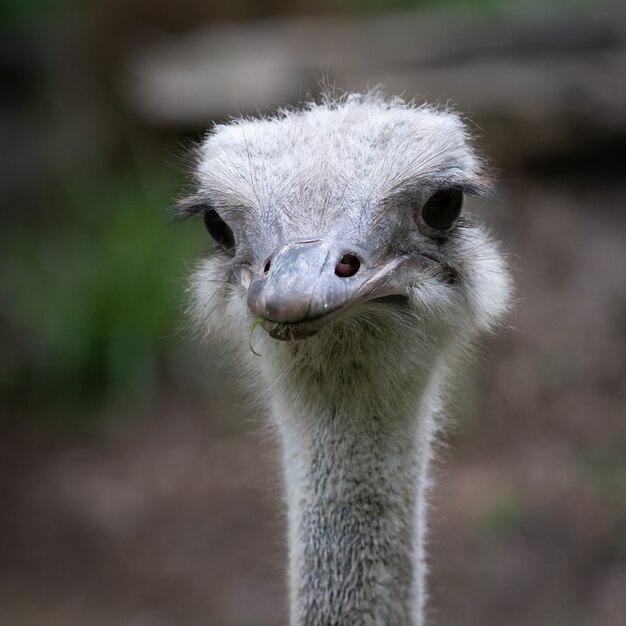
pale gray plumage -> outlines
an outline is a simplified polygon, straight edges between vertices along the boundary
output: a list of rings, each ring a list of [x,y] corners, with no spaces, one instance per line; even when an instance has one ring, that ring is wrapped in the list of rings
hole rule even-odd
[[[289,529],[290,623],[294,626],[415,626],[424,623],[424,519],[429,467],[436,435],[443,422],[441,399],[460,359],[481,332],[490,330],[507,309],[511,285],[502,254],[479,221],[463,214],[451,227],[438,231],[425,222],[422,207],[441,189],[480,195],[489,185],[457,114],[367,92],[314,103],[267,118],[234,120],[209,132],[197,153],[196,194],[178,204],[180,215],[219,215],[218,237],[225,237],[222,247],[201,261],[191,280],[191,315],[197,328],[211,339],[226,342],[258,398],[267,407],[281,443]],[[250,348],[250,331],[260,314],[267,334],[260,329],[252,337],[255,355]]]

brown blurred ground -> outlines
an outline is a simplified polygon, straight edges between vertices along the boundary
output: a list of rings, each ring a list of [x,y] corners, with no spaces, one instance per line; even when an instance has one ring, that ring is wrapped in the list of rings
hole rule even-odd
[[[518,302],[504,329],[485,343],[480,358],[460,385],[454,408],[459,427],[448,435],[441,457],[431,519],[431,622],[443,626],[623,626],[626,613],[626,231],[625,126],[584,121],[590,114],[565,102],[549,115],[524,117],[505,108],[472,114],[482,127],[481,143],[500,168],[501,196],[471,204],[492,225],[510,253],[518,290]],[[228,387],[229,372],[215,365],[217,355],[205,359],[178,335],[171,344],[184,346],[181,354],[164,358],[151,395],[140,403],[109,396],[82,400],[87,425],[58,425],[65,407],[11,397],[4,410],[0,443],[0,624],[15,626],[265,626],[285,624],[283,520],[275,448],[254,408]],[[102,63],[62,51],[86,49],[54,37],[52,48],[25,45],[23,35],[12,38],[18,50],[57,50],[72,84],[61,88],[54,59],[32,64],[59,92],[53,98],[64,107],[68,93],[84,97],[78,111],[55,117],[44,142],[31,135],[11,106],[4,106],[3,123],[18,143],[27,138],[41,163],[53,157],[62,137],[77,141],[68,118],[122,170],[129,161],[126,133],[135,136],[152,151],[165,153],[182,138],[199,130],[192,122],[156,122],[128,105],[114,71],[123,72],[131,44],[101,50]],[[589,72],[606,72],[605,56],[626,58],[609,36],[599,57],[593,47],[575,54],[590,61]],[[10,321],[2,335],[7,351],[0,363],[20,356],[29,339],[18,336],[8,308],[1,311]],[[33,173],[14,154],[9,192],[33,180]],[[62,33],[97,32],[105,41],[123,12],[103,9],[104,27]],[[83,64],[99,68],[103,76],[85,89]],[[174,253],[191,258],[200,251],[196,243]],[[24,218],[4,210],[5,228]],[[179,232],[172,228],[167,237],[174,243]],[[142,18],[127,18],[123,23],[142,24]],[[467,92],[458,85],[460,105]],[[598,110],[605,122],[612,113]],[[34,163],[30,150],[23,162]]]

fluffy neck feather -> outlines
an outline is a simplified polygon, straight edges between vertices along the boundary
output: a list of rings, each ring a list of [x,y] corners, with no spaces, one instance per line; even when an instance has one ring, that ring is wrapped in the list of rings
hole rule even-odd
[[[304,346],[275,346],[282,351],[283,374],[276,379],[276,368],[271,366],[273,394],[272,413],[281,438],[289,520],[290,586],[291,626],[389,626],[420,626],[424,596],[423,544],[425,500],[434,429],[434,417],[438,410],[437,382],[443,368],[431,345],[420,349],[414,343],[402,346],[399,336],[385,345],[360,335],[360,349],[349,341],[339,342],[341,353],[324,359]],[[397,349],[404,352],[402,360],[395,360]],[[407,363],[400,370],[396,363]],[[379,352],[378,362],[371,357]]]

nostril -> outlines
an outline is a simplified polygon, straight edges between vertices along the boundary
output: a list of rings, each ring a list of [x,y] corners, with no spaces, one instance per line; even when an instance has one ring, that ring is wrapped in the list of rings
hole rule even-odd
[[[266,275],[269,271],[271,266],[271,260],[272,259],[268,258],[264,266],[263,270]]]
[[[335,268],[335,274],[340,277],[350,277],[355,275],[359,271],[360,265],[360,261],[355,255],[351,254],[344,254],[340,260],[337,264]]]

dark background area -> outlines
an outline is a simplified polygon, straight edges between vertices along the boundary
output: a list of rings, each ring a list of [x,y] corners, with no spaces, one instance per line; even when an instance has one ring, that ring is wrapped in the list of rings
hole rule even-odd
[[[0,623],[12,626],[268,626],[286,623],[284,527],[275,447],[253,402],[234,387],[217,351],[195,345],[184,324],[184,285],[190,265],[211,245],[201,223],[169,224],[164,210],[188,185],[185,151],[215,122],[240,113],[266,112],[320,91],[320,81],[359,91],[380,83],[387,92],[451,105],[466,114],[480,149],[496,168],[500,189],[495,198],[471,203],[502,239],[515,271],[518,301],[504,328],[485,342],[479,358],[461,382],[452,410],[458,426],[447,434],[431,511],[431,623],[442,626],[623,626],[626,608],[626,12],[615,2],[422,2],[411,0],[244,1],[180,0],[174,4],[145,1],[4,0],[0,12]]]

